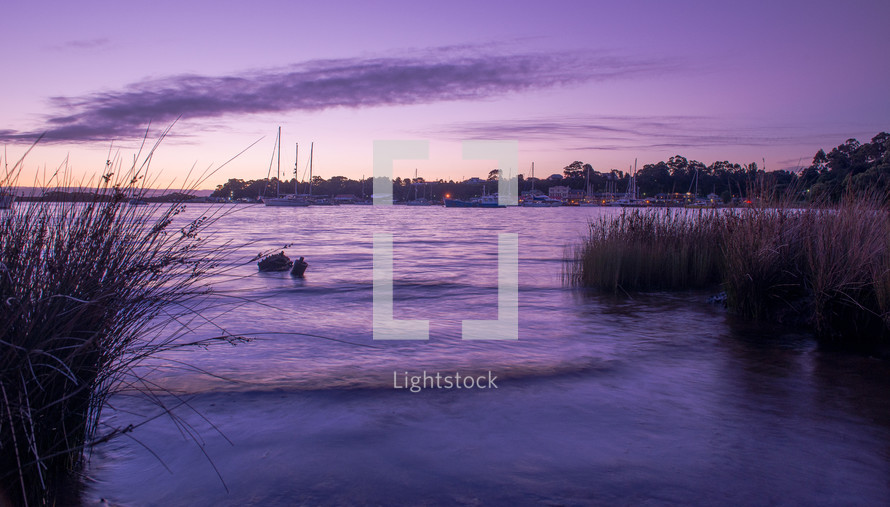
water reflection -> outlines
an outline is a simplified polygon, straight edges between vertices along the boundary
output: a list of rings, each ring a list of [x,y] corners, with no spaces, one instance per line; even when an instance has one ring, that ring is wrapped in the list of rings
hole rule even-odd
[[[561,210],[507,209],[496,215],[438,209],[307,209],[299,227],[283,219],[260,233],[247,226],[264,218],[247,210],[224,227],[227,235],[249,236],[265,248],[296,235],[311,267],[304,280],[256,275],[247,267],[233,288],[266,302],[215,317],[233,330],[263,337],[246,347],[196,352],[187,359],[237,381],[230,382],[178,370],[156,381],[184,393],[201,416],[184,407],[176,413],[199,431],[201,448],[187,441],[178,427],[162,417],[140,428],[136,436],[166,463],[172,474],[137,443],[119,440],[97,449],[92,474],[98,481],[88,494],[133,504],[222,505],[481,503],[487,504],[742,503],[885,503],[890,496],[890,368],[885,360],[821,350],[805,332],[743,321],[706,302],[708,293],[661,293],[616,297],[565,288],[559,274],[565,246],[577,239],[590,217],[614,211],[583,208]],[[371,231],[383,222],[396,229],[396,317],[432,320],[429,342],[382,343],[371,340]],[[496,310],[496,230],[520,232],[520,341],[511,343],[461,341],[461,320],[491,317]],[[491,371],[500,378],[498,390],[405,392],[391,388],[393,371]],[[152,407],[126,398],[106,420],[123,425],[152,414]],[[203,452],[210,456],[231,492],[227,494]],[[356,345],[309,337],[306,333],[350,341]],[[204,417],[228,436],[230,444],[209,426]]]

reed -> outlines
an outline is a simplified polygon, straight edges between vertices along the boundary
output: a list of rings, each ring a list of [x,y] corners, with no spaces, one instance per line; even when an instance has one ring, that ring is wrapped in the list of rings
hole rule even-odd
[[[14,209],[0,212],[0,500],[18,505],[73,504],[71,487],[84,459],[84,450],[94,444],[128,432],[133,428],[110,428],[101,425],[100,414],[112,394],[125,390],[151,388],[139,365],[165,351],[223,341],[235,344],[242,339],[223,332],[209,338],[188,342],[187,326],[194,323],[196,309],[206,304],[211,294],[208,277],[221,269],[227,245],[210,246],[204,232],[226,212],[215,208],[194,219],[183,219],[184,205],[131,206],[127,200],[138,195],[147,162],[124,169],[111,161],[96,185],[94,199],[80,203],[17,203]]]
[[[783,208],[753,208],[745,211],[733,217],[732,223],[721,240],[723,257],[723,268],[721,279],[727,298],[727,306],[739,313],[756,320],[798,321],[799,305],[804,289],[800,263],[801,239],[805,235],[803,215],[795,211]]]
[[[886,273],[888,258],[887,239],[890,235],[890,222],[886,211],[879,208],[873,200],[847,201],[834,209],[810,211],[806,222],[809,226],[802,237],[803,255],[803,268],[812,302],[813,325],[819,335],[828,340],[868,341],[868,337],[887,333],[886,321],[882,319],[886,311],[886,300],[882,306],[881,299],[886,297],[887,284]]]
[[[615,217],[603,217],[590,224],[590,236],[574,253],[574,262],[570,264],[569,276],[575,284],[603,289],[612,292],[640,290],[694,288],[713,285],[719,282],[721,254],[719,240],[727,223],[727,216],[715,210],[635,210],[625,211]]]
[[[856,346],[879,343],[890,335],[890,217],[882,196],[849,196],[839,204],[796,209],[790,201],[767,201],[755,208],[733,211],[686,212],[669,210],[623,211],[618,217],[601,219],[591,224],[590,236],[574,251],[568,274],[572,284],[615,292],[638,290],[687,289],[721,285],[726,294],[726,305],[733,311],[750,318],[810,326],[822,341]]]

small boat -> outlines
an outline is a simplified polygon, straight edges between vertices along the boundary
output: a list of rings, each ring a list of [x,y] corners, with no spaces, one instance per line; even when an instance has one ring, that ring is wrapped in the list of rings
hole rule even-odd
[[[134,198],[129,201],[129,204],[134,206],[139,205],[147,205],[148,203],[147,201],[141,198]]]
[[[483,208],[504,208],[507,206],[499,204],[498,193],[487,194],[483,184],[483,195],[480,197],[476,197],[472,198],[468,201],[456,199],[452,199],[447,196],[444,200],[444,207],[460,207]]]
[[[291,271],[291,275],[293,276],[302,278],[307,267],[308,267],[308,263],[304,261],[304,257],[301,256],[297,261],[293,262],[293,267]]]
[[[456,199],[450,199],[448,198],[444,199],[444,203],[445,207],[456,207],[479,208],[504,208],[507,206],[499,204],[497,194],[493,194],[472,199],[468,201]]]
[[[277,272],[290,270],[294,263],[282,252],[270,255],[269,255],[260,260],[257,264],[260,272]]]
[[[302,256],[296,261],[292,261],[282,252],[269,255],[260,260],[257,264],[260,272],[280,272],[290,270],[290,275],[302,278],[308,265]]]
[[[310,202],[303,197],[292,194],[271,198],[262,199],[265,206],[294,207],[299,207],[310,206]]]
[[[542,195],[536,195],[529,199],[527,198],[521,202],[520,201],[520,206],[527,207],[557,207],[563,205],[563,201],[546,196]]]

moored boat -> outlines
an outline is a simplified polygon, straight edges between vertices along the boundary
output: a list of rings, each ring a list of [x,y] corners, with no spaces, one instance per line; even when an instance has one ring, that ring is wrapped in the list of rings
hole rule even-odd
[[[530,198],[526,198],[520,202],[520,206],[527,207],[558,207],[563,205],[563,201],[543,195],[535,195]]]
[[[479,208],[505,208],[506,206],[498,204],[498,194],[493,194],[475,198],[468,201],[464,200],[445,198],[444,203],[445,207],[456,207]]]

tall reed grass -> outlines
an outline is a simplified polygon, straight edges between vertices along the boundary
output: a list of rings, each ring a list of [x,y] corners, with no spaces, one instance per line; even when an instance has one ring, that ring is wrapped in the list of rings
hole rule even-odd
[[[571,263],[569,276],[576,284],[604,289],[612,292],[659,289],[697,288],[710,286],[719,282],[721,261],[720,239],[724,236],[728,218],[715,210],[697,210],[669,209],[657,212],[650,210],[634,209],[613,217],[603,217],[590,224],[590,236],[574,253],[575,262]]]
[[[228,245],[209,246],[204,233],[225,211],[212,208],[197,218],[183,219],[184,205],[132,206],[128,200],[139,195],[146,164],[123,167],[110,161],[106,172],[95,186],[95,197],[83,203],[17,203],[14,209],[0,212],[0,499],[17,505],[72,504],[70,487],[84,460],[84,450],[96,443],[128,432],[133,428],[109,428],[101,425],[100,414],[112,394],[125,390],[151,389],[151,383],[138,368],[140,364],[164,351],[222,341],[235,343],[243,339],[223,333],[189,343],[187,330],[195,323],[197,310],[211,294],[208,277],[222,267]]]
[[[847,344],[873,344],[890,337],[890,216],[881,196],[849,198],[837,205],[795,209],[786,201],[749,209],[687,212],[683,210],[624,210],[618,217],[600,219],[590,224],[590,235],[573,253],[567,274],[572,284],[615,292],[642,290],[680,289],[722,286],[729,309],[750,318],[811,326],[821,340]]]

